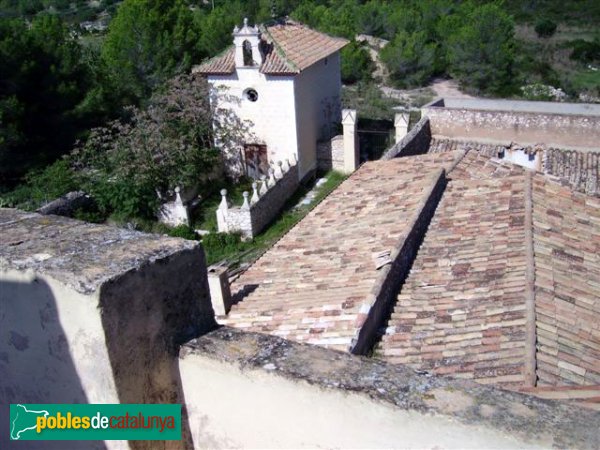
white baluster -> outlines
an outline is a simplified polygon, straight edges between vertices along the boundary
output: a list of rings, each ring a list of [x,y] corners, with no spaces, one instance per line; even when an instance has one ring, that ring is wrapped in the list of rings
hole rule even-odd
[[[262,175],[261,178],[261,186],[259,192],[261,196],[265,194],[268,190],[269,189],[268,180],[266,176]]]
[[[256,182],[253,182],[252,185],[253,192],[252,195],[250,202],[252,204],[256,203],[259,199],[259,196]]]
[[[269,187],[270,187],[274,186],[277,181],[275,177],[275,172],[271,167],[269,170]]]
[[[246,191],[244,191],[243,194],[242,193],[244,199],[242,204],[241,209],[246,209],[246,210],[250,208],[250,205],[248,201],[249,193]]]

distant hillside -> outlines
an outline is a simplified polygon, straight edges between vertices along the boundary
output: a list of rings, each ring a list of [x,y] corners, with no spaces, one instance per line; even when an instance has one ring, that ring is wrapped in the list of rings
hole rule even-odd
[[[84,22],[92,22],[103,19],[115,12],[117,5],[123,0],[89,0],[85,1],[79,0],[0,0],[0,17],[11,18],[21,17],[31,19],[40,14],[50,14],[58,16],[66,22],[70,24],[80,24]]]

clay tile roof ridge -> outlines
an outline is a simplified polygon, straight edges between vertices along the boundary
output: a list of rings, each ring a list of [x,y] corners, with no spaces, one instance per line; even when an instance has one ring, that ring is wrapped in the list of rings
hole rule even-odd
[[[278,55],[282,60],[289,68],[291,72],[297,73],[301,72],[300,71],[299,67],[290,60],[287,57],[284,50],[283,50],[278,42],[273,37],[266,26],[262,25],[260,27],[261,33],[268,35],[269,41],[274,44],[274,48]],[[264,62],[261,68],[261,73],[264,66]]]
[[[210,58],[209,58],[197,65],[192,68],[192,73],[204,73],[219,74],[232,73],[235,69],[235,62],[232,67],[222,70],[215,70],[210,67],[213,65],[221,62],[225,62],[231,51],[235,48],[233,44],[228,46],[216,55]]]

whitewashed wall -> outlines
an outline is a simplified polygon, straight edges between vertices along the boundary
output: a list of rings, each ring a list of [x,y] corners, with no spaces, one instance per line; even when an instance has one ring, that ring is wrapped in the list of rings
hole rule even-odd
[[[339,52],[336,53],[316,63],[298,75],[294,84],[296,103],[297,129],[299,153],[299,174],[301,178],[317,167],[317,141],[331,137],[330,128],[331,123],[340,121],[341,108],[340,93],[341,88],[340,71],[340,59]]]
[[[219,106],[231,108],[241,120],[248,120],[252,122],[252,133],[258,138],[256,142],[247,142],[266,144],[269,160],[278,161],[288,159],[292,160],[292,155],[298,153],[296,130],[296,120],[294,104],[294,77],[284,76],[268,76],[260,73],[258,68],[238,68],[235,74],[227,76],[209,76],[208,81],[215,88],[220,89],[225,88],[226,94],[240,100],[240,103],[224,102]],[[243,92],[249,88],[254,88],[258,93],[258,99],[255,103],[243,98]]]
[[[316,150],[317,140],[331,137],[330,124],[340,120],[340,92],[341,88],[340,71],[340,58],[338,52],[316,63],[296,76],[273,76],[261,74],[257,67],[238,67],[233,75],[212,75],[207,78],[213,89],[240,100],[239,103],[224,100],[219,106],[230,108],[242,120],[249,120],[252,124],[252,132],[257,138],[255,143],[267,144],[269,161],[292,160],[294,154],[298,155],[300,179],[315,169],[317,164]],[[258,92],[258,100],[254,102],[244,99],[243,92],[250,87]]]

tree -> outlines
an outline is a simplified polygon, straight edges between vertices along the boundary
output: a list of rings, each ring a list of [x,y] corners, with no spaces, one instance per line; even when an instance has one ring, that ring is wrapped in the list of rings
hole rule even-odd
[[[534,28],[536,33],[539,37],[546,38],[551,37],[555,32],[557,28],[557,24],[551,20],[546,18],[544,18],[537,21]]]
[[[361,45],[355,41],[353,41],[341,50],[341,76],[343,83],[352,84],[358,81],[367,80],[370,78],[374,68],[374,64],[367,50]]]
[[[119,7],[116,15],[110,24],[103,48],[103,56],[108,66],[115,75],[121,87],[129,93],[131,99],[135,102],[148,97],[154,89],[170,77],[189,69],[194,61],[199,61],[202,56],[198,50],[197,45],[199,39],[198,30],[194,23],[192,11],[183,0],[125,0]]]
[[[404,87],[422,86],[434,73],[435,63],[436,44],[427,41],[426,33],[422,31],[410,33],[402,31],[397,34],[393,41],[383,48],[380,54],[381,59],[387,66],[391,79],[397,86]]]
[[[242,5],[237,2],[232,2],[220,6],[209,12],[200,10],[195,14],[194,21],[196,28],[200,30],[198,41],[198,50],[203,57],[212,57],[219,53],[224,49],[232,44],[232,32],[235,26],[240,26],[243,19]]]
[[[456,30],[448,39],[448,60],[450,67],[450,73],[462,83],[480,92],[486,92],[499,93],[511,86],[512,71],[515,55],[514,23],[511,17],[506,13],[495,3],[481,5],[470,10],[465,14],[463,25]]]
[[[51,16],[43,16],[34,20],[29,28],[22,20],[0,20],[0,115],[0,185],[14,184],[29,170],[46,165],[70,149],[84,122],[88,121],[91,110],[79,110],[93,84],[93,76],[87,63],[86,54],[59,19]]]
[[[85,190],[94,196],[101,209],[108,213],[113,212],[122,217],[153,217],[158,203],[157,192],[167,194],[177,187],[197,186],[206,175],[211,173],[218,161],[218,153],[213,144],[213,112],[209,104],[207,83],[203,80],[187,75],[181,75],[169,81],[165,89],[154,96],[146,109],[130,108],[130,121],[113,121],[106,127],[94,129],[85,143],[78,145],[71,155],[73,165],[82,178]]]

